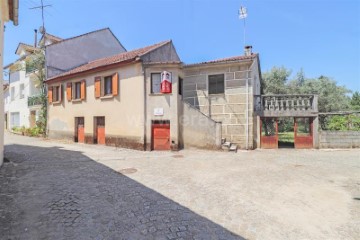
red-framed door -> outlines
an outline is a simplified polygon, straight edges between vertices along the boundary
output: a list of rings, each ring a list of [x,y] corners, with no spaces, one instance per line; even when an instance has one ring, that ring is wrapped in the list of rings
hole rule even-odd
[[[276,118],[261,118],[260,125],[261,136],[260,139],[261,148],[268,149],[277,149],[278,147],[278,122]]]
[[[152,126],[152,150],[170,150],[170,123],[153,123]]]
[[[294,118],[294,145],[296,149],[306,149],[313,148],[313,118],[307,117],[309,118],[299,117],[298,118]]]

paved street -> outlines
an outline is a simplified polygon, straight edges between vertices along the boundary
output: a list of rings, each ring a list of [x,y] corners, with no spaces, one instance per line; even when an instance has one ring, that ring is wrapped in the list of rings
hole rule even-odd
[[[241,151],[234,153],[188,150],[177,152],[144,152],[100,146],[78,144],[24,137],[10,134],[5,134],[5,153],[7,161],[0,170],[0,239],[243,239],[357,239],[360,234],[360,150],[269,150]]]

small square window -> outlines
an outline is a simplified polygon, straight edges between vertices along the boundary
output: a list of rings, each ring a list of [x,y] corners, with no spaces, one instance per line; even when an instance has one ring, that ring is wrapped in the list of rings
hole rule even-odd
[[[218,74],[214,75],[210,75],[208,76],[209,84],[209,94],[223,94],[224,92],[224,74]]]
[[[160,93],[161,91],[161,74],[159,73],[152,73],[151,76],[151,93]]]

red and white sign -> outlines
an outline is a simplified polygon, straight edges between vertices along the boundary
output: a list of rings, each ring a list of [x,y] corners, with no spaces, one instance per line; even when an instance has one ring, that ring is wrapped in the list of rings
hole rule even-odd
[[[161,93],[170,93],[172,92],[172,88],[171,73],[166,71],[163,71],[161,74]]]

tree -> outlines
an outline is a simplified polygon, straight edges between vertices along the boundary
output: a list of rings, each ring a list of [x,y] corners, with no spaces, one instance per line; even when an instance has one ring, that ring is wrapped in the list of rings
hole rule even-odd
[[[270,71],[263,74],[263,80],[262,85],[263,93],[266,94],[285,94],[287,93],[287,89],[286,84],[291,73],[292,72],[288,70],[284,67],[273,67]]]
[[[360,93],[357,91],[355,91],[350,101],[351,107],[354,110],[360,110]]]

